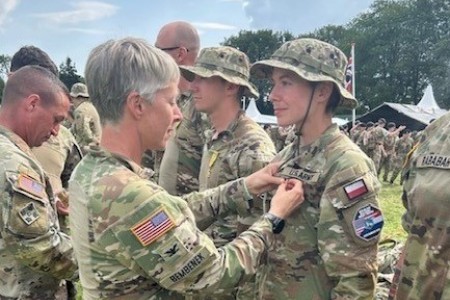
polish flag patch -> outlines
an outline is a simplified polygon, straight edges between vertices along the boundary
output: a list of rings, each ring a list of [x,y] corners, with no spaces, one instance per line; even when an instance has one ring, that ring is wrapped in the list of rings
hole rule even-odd
[[[353,200],[364,195],[368,193],[368,189],[363,179],[359,179],[345,186],[344,185],[344,190],[349,200]]]

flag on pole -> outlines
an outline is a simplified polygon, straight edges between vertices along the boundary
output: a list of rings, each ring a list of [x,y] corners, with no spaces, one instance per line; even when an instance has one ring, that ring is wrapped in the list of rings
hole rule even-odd
[[[348,61],[348,62],[345,73],[345,89],[352,94],[353,94],[353,86],[352,88],[353,82],[353,60],[351,56]]]

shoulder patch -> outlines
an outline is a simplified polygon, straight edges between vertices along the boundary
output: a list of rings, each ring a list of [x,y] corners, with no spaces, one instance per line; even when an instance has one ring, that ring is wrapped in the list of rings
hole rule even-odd
[[[370,204],[364,206],[357,210],[353,219],[352,223],[354,231],[356,236],[366,241],[368,241],[376,237],[380,234],[384,223],[384,219],[380,209]]]
[[[39,197],[43,197],[45,192],[45,190],[44,185],[28,176],[24,174],[20,174],[18,178],[17,184],[18,188],[19,188],[31,194]]]
[[[139,241],[143,246],[147,246],[156,240],[163,235],[168,231],[175,226],[175,223],[168,213],[164,208],[160,208],[151,216],[146,218],[135,225],[130,229],[133,234]]]
[[[30,225],[37,220],[40,216],[39,212],[33,202],[29,202],[29,203],[25,205],[21,210],[20,208],[19,214],[20,218],[29,226]]]
[[[368,189],[364,181],[365,180],[361,178],[346,185],[343,188],[349,200],[353,200],[368,193]]]

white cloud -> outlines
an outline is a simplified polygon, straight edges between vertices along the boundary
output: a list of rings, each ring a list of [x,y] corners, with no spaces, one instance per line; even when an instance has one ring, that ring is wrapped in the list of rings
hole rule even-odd
[[[74,24],[88,21],[92,21],[101,19],[107,17],[113,16],[117,11],[119,7],[107,3],[94,1],[83,1],[81,2],[72,3],[73,9],[71,10],[55,12],[36,14],[36,16],[52,23],[59,24]]]
[[[192,24],[196,27],[200,29],[204,29],[223,30],[235,30],[238,28],[236,27],[231,25],[218,23],[208,22],[193,22]]]
[[[9,14],[14,10],[19,3],[19,0],[4,0],[0,1],[0,29],[1,29],[3,25],[8,19]]]
[[[70,32],[74,32],[86,34],[93,35],[103,35],[109,33],[109,32],[102,30],[93,29],[79,28],[63,28],[64,31]]]

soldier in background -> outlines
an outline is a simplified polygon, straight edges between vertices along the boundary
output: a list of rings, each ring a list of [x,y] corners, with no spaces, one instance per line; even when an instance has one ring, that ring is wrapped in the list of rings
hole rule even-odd
[[[74,119],[71,130],[83,153],[85,154],[90,145],[99,144],[101,137],[101,128],[99,115],[95,108],[89,100],[89,94],[86,85],[82,83],[76,83],[72,86],[70,94],[74,110]]]
[[[314,39],[305,38],[286,42],[267,60],[256,62],[251,69],[252,74],[260,78],[270,78],[273,85],[269,98],[273,105],[279,126],[296,125],[298,138],[276,156],[275,160],[282,162],[278,175],[287,178],[297,178],[303,181],[306,201],[286,221],[290,226],[278,236],[274,251],[269,253],[269,268],[264,299],[372,299],[377,275],[377,245],[383,225],[383,217],[378,205],[377,196],[379,185],[373,163],[349,138],[340,132],[338,126],[332,123],[332,117],[338,106],[351,109],[357,106],[357,100],[345,89],[343,81],[347,60],[342,51],[330,44]]]
[[[414,141],[411,137],[411,133],[409,129],[405,129],[402,135],[397,142],[395,146],[395,158],[393,162],[392,173],[390,180],[390,184],[393,184],[398,175],[401,171],[407,155],[411,150],[414,145]],[[401,176],[400,181],[400,185],[404,184],[403,183],[403,176]]]
[[[446,114],[432,123],[423,131],[420,142],[408,159],[405,165],[403,191],[402,198],[406,211],[402,218],[402,226],[408,234],[391,290],[390,299],[450,299],[450,281],[448,274],[450,259],[450,237],[448,228],[450,228],[450,215],[449,211],[450,199],[449,181],[450,177],[450,112]]]
[[[180,78],[179,86],[180,94],[177,100],[177,103],[181,110],[183,118],[176,127],[176,131],[174,135],[169,141],[166,147],[164,156],[162,156],[158,182],[164,188],[171,194],[180,196],[195,191],[199,191],[199,179],[201,160],[205,138],[204,134],[211,127],[205,114],[198,112],[195,108],[192,94],[189,90],[189,83],[185,78]],[[158,34],[155,46],[169,54],[175,61],[179,65],[192,66],[194,63],[200,50],[200,42],[197,30],[189,23],[180,21],[176,21],[163,26]],[[155,164],[158,165],[158,159]]]
[[[371,137],[373,138],[375,146],[374,146],[372,159],[373,159],[377,171],[379,171],[380,170],[381,164],[383,158],[386,154],[384,147],[385,138],[387,137],[387,131],[385,128],[386,124],[386,120],[384,118],[380,118],[377,123],[378,124],[375,124],[373,129],[371,132]]]
[[[245,178],[234,181],[215,189],[186,196],[187,201],[167,193],[164,189],[148,179],[139,164],[144,150],[162,149],[182,116],[176,102],[178,92],[179,68],[170,56],[141,39],[126,38],[107,41],[92,50],[87,61],[85,76],[92,100],[102,119],[103,132],[100,147],[93,147],[80,163],[71,178],[70,184],[71,202],[71,229],[79,266],[84,299],[178,299],[182,296],[176,292],[185,294],[200,292],[203,296],[220,289],[231,289],[243,280],[253,277],[261,264],[265,263],[268,250],[273,241],[273,234],[281,229],[277,220],[290,214],[303,200],[302,186],[299,180],[284,180],[274,176],[278,165],[271,165]],[[247,231],[219,250],[214,245],[211,239],[195,225],[206,228],[218,215],[238,211],[247,215],[253,206],[253,196],[271,189],[276,185],[280,186],[272,201],[270,213],[263,216]]]
[[[203,48],[194,66],[180,66],[181,72],[184,78],[190,81],[196,110],[208,114],[212,127],[207,138],[203,153],[199,179],[200,191],[213,188],[230,181],[247,176],[267,165],[275,155],[275,148],[269,136],[255,121],[245,115],[245,111],[240,108],[241,98],[246,97],[258,98],[259,94],[249,80],[250,63],[246,54],[232,47],[223,46]],[[247,229],[263,214],[263,210],[255,210],[252,216],[243,219],[234,214],[229,214],[217,220],[205,231],[214,241],[215,247],[220,247],[231,241],[240,233]],[[249,291],[244,291],[240,288],[239,293],[249,293],[254,297],[258,289],[245,286]],[[235,292],[227,295],[227,300],[236,298]]]
[[[0,178],[1,199],[0,218],[0,299],[54,299],[61,279],[70,279],[76,276],[77,267],[73,254],[70,238],[60,230],[56,209],[59,201],[55,198],[47,176],[29,148],[40,146],[52,136],[56,136],[70,106],[68,91],[62,82],[51,72],[39,66],[25,66],[16,71],[8,78],[3,93],[3,101],[0,110]]]
[[[399,135],[401,131],[405,129],[405,126],[400,126],[396,129],[396,125],[394,122],[390,122],[387,124],[388,132],[384,140],[384,145],[383,150],[384,150],[381,161],[380,166],[378,170],[378,177],[384,169],[383,181],[386,182],[388,181],[389,173],[393,170],[393,165],[396,155],[395,146],[399,139]]]

